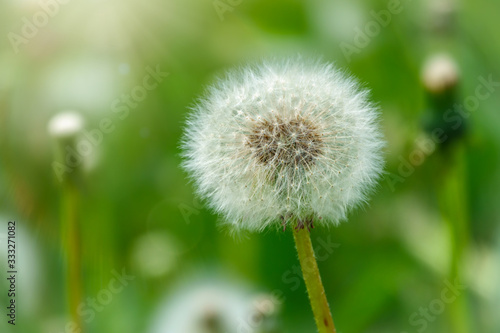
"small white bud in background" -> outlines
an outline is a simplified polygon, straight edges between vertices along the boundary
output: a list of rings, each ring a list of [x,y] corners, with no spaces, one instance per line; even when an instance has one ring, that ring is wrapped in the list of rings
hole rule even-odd
[[[433,93],[440,93],[457,85],[459,78],[459,72],[457,64],[452,57],[446,54],[438,54],[429,58],[424,64],[422,72],[422,80],[424,85],[427,90]]]
[[[48,128],[49,134],[56,138],[68,138],[76,136],[83,129],[84,121],[81,115],[74,111],[66,111],[60,113],[56,115],[49,121]]]

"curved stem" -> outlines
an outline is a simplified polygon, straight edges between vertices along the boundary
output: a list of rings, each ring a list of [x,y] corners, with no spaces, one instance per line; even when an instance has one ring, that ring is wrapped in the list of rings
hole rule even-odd
[[[303,276],[307,289],[313,313],[319,333],[335,333],[336,331],[331,314],[317,264],[312,245],[308,228],[303,228],[293,227],[294,238],[303,275]]]

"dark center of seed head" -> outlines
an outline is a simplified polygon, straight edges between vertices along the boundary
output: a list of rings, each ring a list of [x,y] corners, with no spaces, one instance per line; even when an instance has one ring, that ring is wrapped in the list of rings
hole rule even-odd
[[[251,132],[247,137],[247,144],[252,150],[253,154],[260,163],[269,165],[282,166],[289,168],[302,167],[306,167],[312,165],[316,157],[321,154],[323,143],[321,136],[317,127],[309,121],[301,117],[286,120],[278,118],[271,120],[264,120],[256,122]]]

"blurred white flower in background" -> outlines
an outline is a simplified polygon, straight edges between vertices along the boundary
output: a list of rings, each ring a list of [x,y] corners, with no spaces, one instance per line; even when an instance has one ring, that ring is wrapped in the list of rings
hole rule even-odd
[[[149,333],[171,333],[175,332],[190,333],[224,333],[229,332],[254,333],[275,332],[275,323],[270,319],[279,312],[279,303],[267,294],[253,295],[245,288],[228,281],[205,280],[198,282],[186,282],[183,287],[177,288],[175,294],[167,297],[158,309]]]

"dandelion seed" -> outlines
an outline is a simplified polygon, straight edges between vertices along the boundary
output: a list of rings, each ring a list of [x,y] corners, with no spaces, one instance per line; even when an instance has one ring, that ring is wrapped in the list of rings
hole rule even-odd
[[[360,89],[357,83],[329,64],[296,60],[273,61],[231,72],[208,90],[206,97],[196,105],[188,121],[183,143],[184,153],[184,168],[190,173],[200,195],[207,199],[210,206],[225,217],[225,221],[238,229],[260,230],[270,225],[282,226],[281,216],[291,220],[319,220],[322,225],[334,225],[345,219],[348,211],[366,200],[366,196],[379,178],[383,164],[381,153],[383,142],[377,123],[378,111],[367,99],[368,91]],[[244,138],[236,141],[234,133]],[[260,103],[255,103],[255,96],[259,96]],[[249,200],[258,196],[262,200]],[[350,187],[350,192],[341,190]],[[214,131],[220,132],[214,137]],[[244,113],[246,117],[238,116]]]

